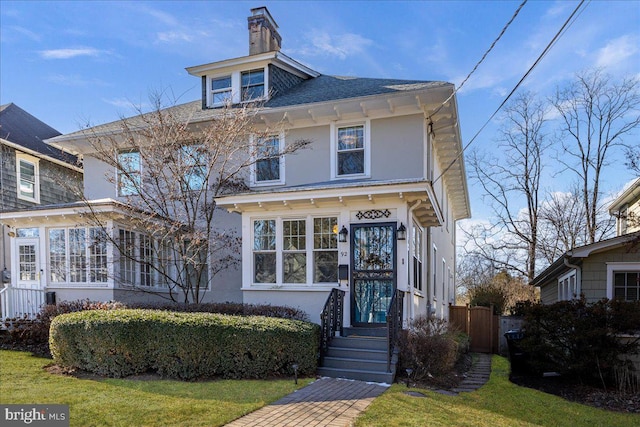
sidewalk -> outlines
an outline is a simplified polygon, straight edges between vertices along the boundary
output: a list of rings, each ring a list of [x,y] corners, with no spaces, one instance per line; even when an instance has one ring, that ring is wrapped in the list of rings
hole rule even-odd
[[[307,386],[269,405],[227,424],[228,427],[282,427],[286,426],[325,427],[342,427],[351,425],[357,416],[377,397],[387,389],[387,385],[350,380],[330,378],[321,378]]]

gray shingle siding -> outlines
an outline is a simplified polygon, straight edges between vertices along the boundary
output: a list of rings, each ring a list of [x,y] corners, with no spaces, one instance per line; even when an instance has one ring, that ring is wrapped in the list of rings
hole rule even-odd
[[[9,211],[27,209],[36,206],[55,204],[77,201],[78,199],[67,186],[76,184],[81,189],[82,181],[82,174],[41,158],[38,163],[40,200],[39,204],[19,199],[17,193],[16,150],[3,144],[1,154],[1,164],[2,170],[0,211]]]
[[[273,65],[269,65],[269,87],[271,92],[271,96],[276,96],[281,93],[285,93],[288,89],[302,83],[304,79]]]

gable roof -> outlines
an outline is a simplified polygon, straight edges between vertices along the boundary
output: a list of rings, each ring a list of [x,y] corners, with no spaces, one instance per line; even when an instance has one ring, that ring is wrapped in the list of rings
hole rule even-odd
[[[30,114],[13,103],[11,103],[0,106],[0,138],[10,143],[15,146],[20,146],[30,151],[71,165],[76,165],[77,161],[76,157],[53,147],[45,143],[44,140],[61,135],[60,132]]]
[[[638,178],[624,191],[613,201],[609,208],[610,215],[613,215],[617,212],[621,210],[625,205],[633,202],[640,199],[640,178]]]
[[[529,284],[533,286],[544,286],[572,268],[565,263],[574,264],[596,253],[604,252],[618,248],[636,240],[640,239],[640,232],[635,232],[586,245],[572,249],[566,252],[555,261],[546,269],[535,277]]]

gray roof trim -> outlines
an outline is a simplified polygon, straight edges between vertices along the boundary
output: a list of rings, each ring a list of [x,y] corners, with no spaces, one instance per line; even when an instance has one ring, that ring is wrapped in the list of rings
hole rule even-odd
[[[549,267],[535,277],[530,283],[530,285],[537,286],[544,286],[562,274],[570,269],[564,264],[565,258],[569,263],[574,264],[596,252],[606,251],[614,249],[629,243],[635,239],[640,239],[640,232],[636,232],[627,234],[609,239],[575,248],[566,252],[549,266]]]

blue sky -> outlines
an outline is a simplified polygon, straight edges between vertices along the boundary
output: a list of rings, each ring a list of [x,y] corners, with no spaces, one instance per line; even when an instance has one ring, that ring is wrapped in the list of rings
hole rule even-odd
[[[75,131],[84,123],[100,124],[133,114],[132,104],[147,107],[150,92],[164,91],[180,103],[199,98],[200,79],[189,75],[183,68],[248,54],[247,17],[251,8],[266,5],[280,27],[283,52],[322,73],[335,75],[448,81],[458,85],[478,61],[522,2],[518,1],[339,1],[308,2],[304,1],[136,1],[0,1],[0,104],[13,102],[63,133]],[[545,95],[583,69],[599,66],[615,76],[640,75],[640,1],[591,1],[524,84],[523,88]],[[495,110],[570,15],[579,1],[529,1],[495,48],[457,95],[463,141],[467,143]],[[605,188],[615,192],[633,177],[630,173],[618,167],[606,177]],[[495,127],[491,124],[471,146],[487,149],[495,145]],[[473,217],[487,213],[478,198],[478,188],[471,186]]]

